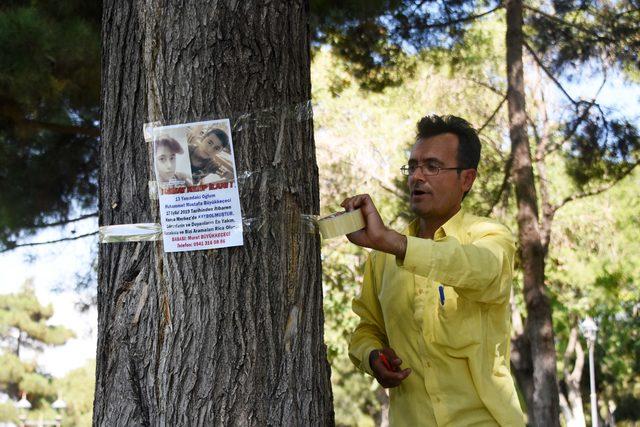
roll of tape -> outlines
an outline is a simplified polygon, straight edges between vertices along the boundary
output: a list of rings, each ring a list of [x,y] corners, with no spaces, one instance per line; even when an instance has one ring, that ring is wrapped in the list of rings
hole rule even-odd
[[[354,232],[365,227],[365,223],[360,209],[348,212],[338,212],[318,220],[318,224],[321,234],[324,239],[329,239]]]

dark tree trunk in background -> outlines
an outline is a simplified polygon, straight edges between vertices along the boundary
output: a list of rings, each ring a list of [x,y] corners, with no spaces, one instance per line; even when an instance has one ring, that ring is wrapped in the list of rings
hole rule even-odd
[[[514,346],[521,357],[527,357],[525,349],[530,348],[531,365],[522,359],[518,361],[524,366],[533,366],[533,401],[528,403],[529,422],[533,425],[544,427],[559,426],[559,400],[556,373],[556,356],[552,324],[550,300],[545,294],[544,275],[544,251],[538,223],[539,218],[537,200],[527,128],[522,54],[523,42],[522,26],[523,22],[522,0],[506,0],[507,28],[506,40],[507,48],[508,100],[510,135],[513,156],[512,175],[515,187],[518,207],[517,219],[519,231],[518,238],[520,246],[524,283],[524,297],[527,309],[525,331],[527,343],[521,343],[520,348]]]
[[[319,196],[312,119],[291,113],[290,107],[310,100],[310,63],[308,37],[308,5],[306,1],[269,2],[224,0],[171,2],[155,0],[125,2],[105,0],[103,16],[102,133],[100,181],[100,225],[159,221],[157,208],[148,198],[147,180],[151,177],[149,148],[142,135],[142,123],[159,120],[166,124],[231,117],[237,170],[256,172],[239,185],[244,216],[263,226],[247,230],[243,247],[165,255],[159,241],[101,245],[98,289],[99,329],[94,424],[103,426],[148,425],[333,425],[332,398],[323,335],[321,268],[318,235],[306,232],[300,214],[318,213]],[[238,118],[241,112],[269,111]]]

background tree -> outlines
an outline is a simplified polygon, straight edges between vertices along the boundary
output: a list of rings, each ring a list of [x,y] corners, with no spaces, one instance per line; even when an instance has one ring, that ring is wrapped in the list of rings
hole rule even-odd
[[[48,406],[56,397],[57,392],[50,376],[40,370],[35,361],[29,361],[27,351],[38,353],[46,346],[61,346],[74,336],[73,332],[65,327],[48,325],[48,321],[53,315],[53,307],[41,305],[35,294],[32,284],[28,281],[18,293],[0,295],[0,347],[2,351],[0,355],[0,392],[5,393],[14,401],[20,398],[21,392],[26,392],[31,403],[36,410],[44,406]],[[14,404],[10,400],[0,412],[10,419],[14,414],[11,408],[6,407]]]
[[[578,348],[581,336],[572,343],[573,330],[577,327],[578,320],[590,314],[600,325],[596,349],[596,375],[599,405],[598,411],[602,419],[609,424],[636,421],[640,419],[640,389],[638,385],[638,359],[640,348],[637,344],[638,326],[640,318],[636,285],[640,273],[637,254],[638,238],[637,218],[640,207],[636,198],[632,194],[640,179],[637,171],[606,193],[578,201],[558,213],[549,254],[550,265],[548,277],[553,294],[555,322],[560,339],[559,348],[566,346],[569,350],[575,342],[575,350],[566,352],[562,371],[569,370],[574,378],[583,378],[576,384],[570,383],[573,378],[561,377],[561,391],[569,396],[575,386],[584,397],[589,396],[588,367],[584,367],[582,372],[574,370],[582,357]]]
[[[58,225],[96,213],[97,172],[100,66],[99,52],[100,2],[68,1],[57,3],[37,1],[4,1],[0,7],[0,132],[0,250],[16,247],[22,237],[31,235],[49,224]]]
[[[301,215],[318,213],[318,180],[312,122],[307,110],[311,94],[308,22],[308,4],[304,1],[276,2],[236,1],[170,3],[105,1],[103,16],[102,133],[100,187],[100,224],[158,221],[158,214],[149,201],[147,183],[150,176],[149,149],[142,135],[142,123],[159,120],[168,123],[231,117],[237,170],[254,172],[240,187],[244,216],[261,226],[248,228],[242,248],[164,254],[160,243],[128,243],[101,246],[98,290],[99,332],[94,423],[98,425],[159,424],[164,425],[235,424],[248,425],[325,425],[333,422],[329,369],[323,339],[321,268],[318,235],[309,233]]]

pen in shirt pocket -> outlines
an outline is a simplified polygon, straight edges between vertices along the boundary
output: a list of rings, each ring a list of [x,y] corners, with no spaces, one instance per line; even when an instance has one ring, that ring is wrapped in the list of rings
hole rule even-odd
[[[444,289],[443,285],[439,285],[438,287],[440,304],[443,306],[444,306],[445,302],[445,296]]]

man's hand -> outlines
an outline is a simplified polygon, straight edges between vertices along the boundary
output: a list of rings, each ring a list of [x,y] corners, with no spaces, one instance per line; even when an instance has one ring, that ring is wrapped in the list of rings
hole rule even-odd
[[[369,363],[377,381],[385,388],[390,388],[397,387],[411,372],[410,367],[401,371],[400,366],[402,363],[401,359],[397,357],[394,350],[390,348],[382,348],[384,349],[371,351],[369,358]]]
[[[401,259],[404,259],[406,248],[406,237],[386,227],[383,222],[373,202],[368,194],[364,194],[345,199],[341,204],[347,211],[351,211],[360,208],[363,214],[365,224],[365,228],[346,235],[353,244],[370,248],[395,255]]]

